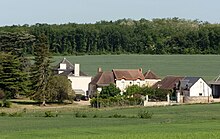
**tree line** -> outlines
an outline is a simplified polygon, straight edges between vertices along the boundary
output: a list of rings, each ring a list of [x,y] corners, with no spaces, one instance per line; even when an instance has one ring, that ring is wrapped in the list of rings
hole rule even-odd
[[[188,20],[176,18],[156,19],[151,20],[141,19],[137,21],[129,19],[121,19],[113,22],[111,21],[102,21],[92,24],[78,24],[72,23],[57,25],[42,24],[15,26],[17,25],[0,27],[0,32],[25,32],[38,38],[42,34],[44,34],[50,50],[54,54],[72,54],[76,55],[81,54],[127,54],[131,53],[142,54],[220,54],[220,24],[212,24],[195,20]],[[34,47],[27,44],[25,45],[22,53],[30,54],[34,54]],[[4,48],[0,47],[0,51]]]

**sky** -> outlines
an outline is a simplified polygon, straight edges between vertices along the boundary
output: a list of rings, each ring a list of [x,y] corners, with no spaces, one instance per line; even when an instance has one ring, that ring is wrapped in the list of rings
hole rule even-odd
[[[20,25],[27,24],[32,25],[38,23],[56,24],[73,23],[94,23],[98,21],[104,20],[109,21],[114,21],[120,19],[128,18],[136,20],[143,18],[150,20],[154,18],[171,18],[175,17],[193,20],[206,21],[213,23],[220,23],[220,0],[0,0],[0,26]]]

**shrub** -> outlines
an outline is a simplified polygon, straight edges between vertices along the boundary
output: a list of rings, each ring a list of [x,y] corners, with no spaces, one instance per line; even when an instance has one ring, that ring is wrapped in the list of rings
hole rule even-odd
[[[75,117],[81,118],[79,117],[85,118],[88,116],[84,113],[80,114],[82,113],[76,112],[75,115]]]
[[[12,104],[10,101],[4,101],[3,103],[3,107],[10,108],[11,108]]]
[[[14,112],[15,113],[11,113],[10,112],[9,117],[22,117],[22,113]]]
[[[2,112],[1,111],[0,116],[7,116],[7,113],[6,112]]]
[[[0,101],[0,107],[3,107],[3,103],[4,102]]]
[[[126,118],[126,116],[125,115],[115,114],[110,116],[108,117],[110,118]]]
[[[153,113],[151,113],[148,111],[139,111],[138,116],[140,118],[147,119],[151,119],[153,115]]]
[[[44,118],[45,117],[55,117],[54,114],[53,115],[51,111],[46,111],[45,114]]]
[[[87,116],[84,112],[82,115],[82,118],[86,118]]]
[[[95,113],[95,115],[93,115],[93,118],[97,118],[98,117]]]
[[[75,117],[81,117],[80,113],[78,112],[76,112],[75,115]]]

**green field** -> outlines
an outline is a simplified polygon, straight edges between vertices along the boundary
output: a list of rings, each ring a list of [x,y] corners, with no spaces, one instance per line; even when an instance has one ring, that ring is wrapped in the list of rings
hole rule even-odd
[[[178,106],[156,107],[148,107],[113,108],[97,109],[84,107],[82,108],[71,107],[50,109],[53,113],[57,112],[59,113],[58,117],[43,117],[44,113],[48,108],[34,109],[27,109],[27,112],[21,117],[0,116],[0,138],[3,139],[54,139],[117,139],[138,139],[142,138],[147,139],[219,139],[220,135],[220,112],[219,110],[220,104],[199,104],[195,105],[184,105]],[[129,118],[109,118],[109,116],[115,114],[124,115],[128,117],[136,116],[140,110],[146,110],[154,114],[151,119]],[[87,116],[84,118],[79,118],[75,117],[75,112],[83,113]],[[11,110],[1,108],[0,112],[5,111],[9,111]],[[98,117],[93,118],[95,114]],[[15,111],[23,111],[18,109]]]
[[[153,71],[161,77],[168,75],[172,75],[193,76],[198,76],[202,77],[207,80],[211,80],[220,74],[220,55],[99,55],[95,56],[87,55],[85,56],[65,56],[69,61],[73,63],[80,63],[82,71],[83,71],[89,75],[95,76],[98,67],[102,67],[104,71],[108,70],[117,69],[123,69],[142,68],[144,73],[149,69]],[[54,56],[54,64],[57,64],[64,56]]]

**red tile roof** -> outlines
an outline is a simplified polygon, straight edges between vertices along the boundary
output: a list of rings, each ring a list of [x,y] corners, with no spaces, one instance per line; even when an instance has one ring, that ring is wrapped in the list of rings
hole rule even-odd
[[[168,89],[169,90],[174,88],[176,84],[177,83],[185,77],[177,76],[168,76],[166,77],[162,80],[158,82],[154,85],[153,84],[153,88],[158,88],[158,87],[162,89]]]
[[[107,86],[111,83],[114,83],[114,76],[112,72],[110,71],[106,71],[108,72],[100,72],[94,77],[90,83],[91,84],[93,84],[99,86]]]
[[[119,80],[123,79],[128,80],[135,80],[139,79],[141,80],[145,80],[145,79],[143,75],[141,70],[139,69],[114,69],[112,70],[114,74],[116,79]]]
[[[160,79],[155,73],[150,70],[148,70],[144,75],[145,79]]]

